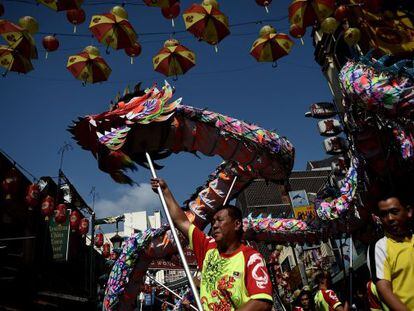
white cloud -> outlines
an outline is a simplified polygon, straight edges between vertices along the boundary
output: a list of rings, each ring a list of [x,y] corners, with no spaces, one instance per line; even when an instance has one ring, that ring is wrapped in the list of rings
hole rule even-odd
[[[124,186],[119,189],[119,198],[115,198],[111,200],[105,199],[98,200],[95,204],[95,209],[97,217],[98,218],[121,215],[127,212],[161,210],[161,204],[157,194],[152,191],[150,184],[146,183],[143,183],[138,186],[128,187]]]

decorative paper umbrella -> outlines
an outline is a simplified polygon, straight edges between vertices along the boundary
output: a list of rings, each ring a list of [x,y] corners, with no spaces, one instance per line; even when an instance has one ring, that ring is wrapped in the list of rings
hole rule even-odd
[[[328,17],[334,12],[335,8],[335,0],[293,0],[289,7],[289,20],[291,24],[296,24],[300,28],[304,29],[309,26],[312,26],[315,22],[323,20]]]
[[[112,13],[106,13],[101,15],[94,15],[91,20],[89,28],[98,41],[104,44],[108,47],[111,46],[114,50],[127,48],[133,46],[137,39],[136,33],[132,26],[127,19],[123,18]]]
[[[153,62],[154,70],[159,72],[167,76],[173,76],[182,75],[195,65],[195,54],[191,51],[179,43],[178,40],[173,39],[169,39],[164,43],[164,47],[153,58]]]
[[[42,4],[55,11],[64,11],[74,9],[80,9],[82,2],[83,4],[83,0],[37,0],[37,2]]]
[[[22,56],[26,58],[37,58],[37,51],[33,37],[26,31],[21,27],[9,21],[5,20],[0,20],[0,34],[7,42],[10,48],[15,50]]]
[[[2,75],[4,76],[10,71],[21,73],[26,73],[34,69],[29,59],[25,57],[15,50],[3,45],[0,45],[0,66],[6,68],[6,72]]]
[[[281,33],[277,33],[273,27],[269,26],[264,26],[260,32],[260,37],[254,41],[250,53],[258,62],[274,62],[274,66],[276,66],[276,60],[286,55],[290,52],[293,45],[293,41],[285,34]]]
[[[87,83],[93,83],[105,81],[107,80],[111,72],[110,68],[105,61],[99,54],[99,50],[95,47],[91,46],[87,46],[81,53],[68,57],[67,69],[72,73],[74,77],[82,81],[84,85]]]
[[[219,6],[215,0],[204,0],[202,4],[194,4],[184,12],[183,17],[187,31],[193,34],[197,38],[215,46],[230,33],[229,29],[228,18],[219,10]]]

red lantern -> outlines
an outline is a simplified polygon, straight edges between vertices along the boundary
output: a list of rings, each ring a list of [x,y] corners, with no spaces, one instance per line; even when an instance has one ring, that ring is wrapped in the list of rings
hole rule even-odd
[[[17,169],[13,167],[7,174],[4,179],[2,183],[2,188],[4,192],[6,195],[5,199],[8,200],[12,199],[14,195],[18,192],[20,183],[20,175]]]
[[[29,206],[29,210],[32,210],[34,206],[35,206],[39,203],[40,189],[38,185],[33,183],[28,187],[25,199],[26,202]]]
[[[296,24],[292,24],[289,31],[290,35],[295,38],[302,38],[304,35],[306,31],[306,29],[301,27],[300,26]]]
[[[119,257],[117,252],[111,252],[110,255],[110,259],[116,261],[118,258]]]
[[[45,57],[47,60],[48,54],[48,53],[53,51],[57,50],[59,46],[59,42],[57,38],[55,36],[51,36],[49,35],[50,36],[45,36],[42,41],[43,47],[44,47],[46,51],[46,55]]]
[[[337,21],[341,21],[345,19],[349,16],[349,9],[348,7],[344,5],[340,5],[336,10],[335,9],[334,16]]]
[[[0,16],[2,16],[3,15],[5,10],[4,11],[4,7],[2,3],[0,3]]]
[[[104,258],[108,258],[110,255],[110,244],[108,243],[104,243],[103,245],[103,249],[102,254]]]
[[[85,218],[82,218],[80,221],[79,229],[79,233],[83,235],[87,234],[87,233],[89,229],[89,220]]]
[[[266,13],[269,13],[268,7],[272,1],[273,0],[256,0],[256,3],[259,5],[264,7],[266,11]]]
[[[97,233],[95,237],[95,246],[98,247],[102,247],[104,241],[104,237],[103,233]]]
[[[73,210],[70,215],[70,217],[69,221],[71,230],[74,231],[78,230],[79,228],[80,221],[81,217],[80,213],[76,210]]]
[[[167,19],[171,19],[172,25],[174,27],[175,27],[174,20],[174,18],[178,17],[180,13],[180,2],[178,1],[171,5],[172,6],[162,8],[161,11],[163,16]]]
[[[66,205],[64,204],[58,204],[55,211],[55,222],[59,224],[61,224],[65,222],[66,220]]]
[[[43,201],[42,204],[41,209],[41,213],[44,217],[45,215],[45,220],[48,220],[51,215],[53,214],[54,208],[54,200],[51,196],[47,196]]]
[[[141,52],[141,45],[137,42],[135,42],[131,47],[125,48],[125,52],[129,57],[130,55],[131,63],[132,65],[133,63],[133,58],[139,56]]]
[[[83,9],[72,9],[67,11],[67,17],[68,21],[74,25],[74,33],[76,33],[76,31],[77,25],[82,24],[85,20],[86,17],[85,12]]]

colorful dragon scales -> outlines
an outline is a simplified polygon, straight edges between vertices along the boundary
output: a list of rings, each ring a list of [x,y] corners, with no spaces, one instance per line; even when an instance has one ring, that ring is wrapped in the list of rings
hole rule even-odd
[[[229,196],[232,197],[255,178],[264,178],[270,180],[287,180],[293,166],[294,156],[294,148],[288,140],[257,126],[213,112],[188,106],[180,105],[181,99],[170,101],[174,92],[167,82],[161,90],[153,87],[143,92],[136,92],[120,101],[109,111],[96,115],[87,116],[78,120],[69,130],[81,147],[92,152],[98,162],[99,168],[109,174],[116,182],[132,184],[132,180],[124,172],[136,169],[135,163],[147,167],[145,152],[149,152],[153,159],[157,160],[182,151],[195,153],[200,152],[208,156],[219,155],[225,160],[210,177],[205,186],[198,189],[196,194],[187,202],[187,215],[199,228],[204,228],[215,209],[222,205],[236,175],[237,179]],[[125,268],[124,263],[131,264],[126,273],[112,273],[104,304],[106,310],[120,309],[129,310],[133,308],[134,299],[150,262],[154,258],[166,257],[176,251],[168,232],[165,235],[151,238],[148,243],[129,243],[146,246],[134,248],[134,253],[140,252],[140,260],[136,262],[125,255],[119,264]],[[263,230],[263,223],[274,224],[274,231],[295,232],[306,230],[306,224],[294,220],[286,221],[276,219],[272,222],[267,218],[262,220],[250,220],[252,232],[259,232]]]

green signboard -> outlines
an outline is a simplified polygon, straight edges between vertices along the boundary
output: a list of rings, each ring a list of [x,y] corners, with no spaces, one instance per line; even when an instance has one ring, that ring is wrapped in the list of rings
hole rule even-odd
[[[69,236],[70,232],[69,220],[70,216],[70,210],[66,210],[66,221],[61,224],[56,223],[54,217],[51,217],[49,224],[49,226],[53,256],[53,260],[60,261],[67,261],[68,259]]]

